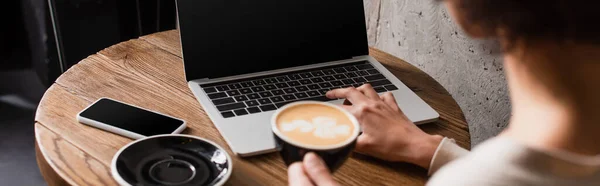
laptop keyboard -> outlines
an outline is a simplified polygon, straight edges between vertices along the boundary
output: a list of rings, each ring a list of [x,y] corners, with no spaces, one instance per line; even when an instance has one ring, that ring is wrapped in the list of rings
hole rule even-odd
[[[398,89],[393,84],[367,61],[361,61],[352,63],[284,73],[225,82],[215,83],[201,86],[223,117],[227,118],[275,110],[287,104],[297,101],[331,101],[324,95],[330,90],[339,88],[354,87],[358,87],[366,83],[371,84],[378,93],[396,90]]]

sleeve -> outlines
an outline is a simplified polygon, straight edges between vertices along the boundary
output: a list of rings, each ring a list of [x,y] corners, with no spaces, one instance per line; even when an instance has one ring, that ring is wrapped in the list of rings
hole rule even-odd
[[[441,142],[437,148],[430,163],[428,174],[428,175],[432,175],[434,173],[447,163],[452,161],[467,154],[469,151],[461,147],[456,144],[454,139],[449,138],[445,137]]]

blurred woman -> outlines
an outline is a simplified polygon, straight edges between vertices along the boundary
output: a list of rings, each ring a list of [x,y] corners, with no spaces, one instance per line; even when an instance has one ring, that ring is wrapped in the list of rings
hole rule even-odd
[[[504,64],[512,105],[512,115],[509,125],[501,134],[478,145],[470,153],[454,144],[452,139],[425,133],[408,120],[396,104],[391,94],[378,95],[368,84],[358,88],[337,89],[326,93],[329,98],[347,98],[352,106],[343,106],[358,118],[364,132],[358,139],[356,151],[388,161],[399,161],[413,163],[429,170],[429,174],[433,174],[427,185],[600,185],[600,32],[598,6],[600,2],[579,0],[444,0],[445,5],[457,23],[472,38],[494,38],[500,42],[504,50]],[[322,162],[316,155],[308,153],[303,161],[292,164],[288,169],[290,185],[337,185]]]

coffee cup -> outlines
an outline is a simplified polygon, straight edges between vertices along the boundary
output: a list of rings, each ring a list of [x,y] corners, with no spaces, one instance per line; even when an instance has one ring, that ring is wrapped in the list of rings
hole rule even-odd
[[[356,141],[359,135],[360,127],[356,118],[349,112],[333,104],[325,102],[305,101],[290,103],[276,111],[271,120],[272,130],[276,142],[283,160],[288,166],[293,163],[298,161],[302,161],[305,154],[309,152],[313,152],[323,159],[328,168],[332,172],[341,166],[349,156],[355,147]]]
[[[171,134],[165,135],[158,135],[140,139],[130,143],[119,150],[113,158],[111,165],[111,173],[116,182],[121,186],[142,185],[166,185],[170,186],[183,185],[223,185],[228,179],[232,172],[232,160],[225,150],[213,142],[205,139],[189,135]]]

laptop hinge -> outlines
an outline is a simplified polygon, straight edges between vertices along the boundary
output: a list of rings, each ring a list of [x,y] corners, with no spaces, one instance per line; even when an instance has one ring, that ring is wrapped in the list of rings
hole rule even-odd
[[[201,84],[199,85],[205,84],[210,82],[210,79],[208,78],[204,78],[200,79],[196,79],[189,82],[193,82],[197,84]]]
[[[322,66],[332,65],[345,63],[356,62],[353,60],[360,59],[365,59],[365,57],[369,55],[365,55],[361,56],[356,56],[349,59],[342,60],[329,62],[328,63],[308,65],[309,66],[293,67],[284,69],[274,70],[267,71],[263,72],[254,73],[241,75],[226,77],[214,79],[207,78],[197,79],[190,81],[201,85],[204,84],[226,81],[237,79],[246,78],[250,78],[255,76],[270,75],[270,74],[283,73],[296,70],[301,70],[307,68],[314,68]]]

